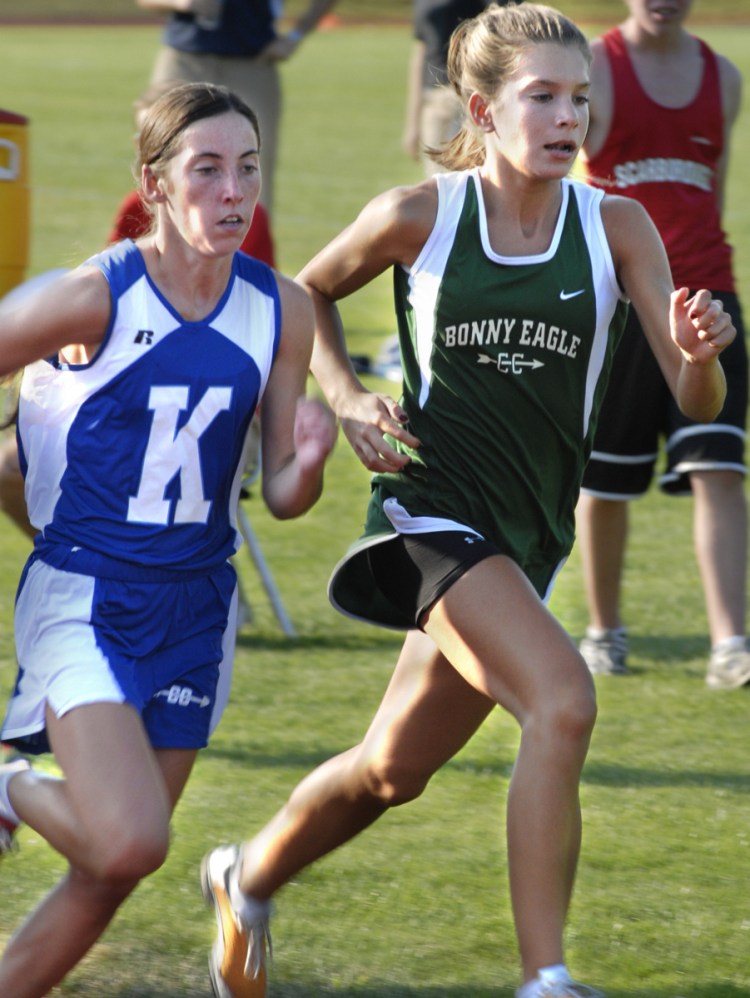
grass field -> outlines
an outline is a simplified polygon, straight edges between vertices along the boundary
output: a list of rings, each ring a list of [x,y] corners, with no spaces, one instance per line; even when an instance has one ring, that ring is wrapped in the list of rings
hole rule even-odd
[[[635,507],[624,604],[633,643],[633,676],[599,681],[600,716],[583,780],[585,839],[568,941],[572,969],[616,998],[746,998],[750,995],[748,874],[750,867],[748,693],[708,694],[703,683],[707,641],[705,615],[691,544],[691,504],[652,494]],[[247,556],[239,564],[256,619],[240,638],[232,700],[219,733],[201,759],[174,822],[174,848],[166,867],[140,888],[99,946],[58,992],[81,998],[208,998],[205,954],[212,937],[212,916],[202,906],[196,875],[201,855],[214,843],[234,840],[260,827],[310,767],[358,740],[373,712],[398,651],[398,636],[340,618],[329,608],[324,592],[329,570],[361,527],[368,477],[342,442],[332,458],[324,498],[302,522],[273,523],[255,496],[247,506],[299,636],[292,642],[281,635]],[[477,736],[434,780],[424,797],[301,876],[278,899],[272,998],[509,998],[517,980],[516,949],[506,890],[503,808],[518,735],[509,720],[497,711]],[[72,264],[100,247],[130,176],[131,101],[145,85],[157,42],[154,28],[1,28],[2,105],[31,117],[34,216],[30,273]],[[285,70],[286,100],[276,230],[281,268],[292,274],[379,189],[418,179],[418,170],[400,153],[399,140],[409,36],[403,25],[320,31]],[[0,942],[62,870],[59,858],[29,830],[22,830],[20,855],[3,863]],[[750,110],[737,127],[726,224],[737,251],[737,271],[746,300],[750,286],[750,206],[745,193],[750,155]],[[353,352],[373,354],[392,329],[389,280],[384,279],[342,305]],[[0,536],[0,690],[9,691],[14,675],[11,628],[14,589],[28,546],[9,526]],[[576,637],[586,621],[576,552],[557,585],[553,608]],[[702,34],[750,75],[750,27],[711,25]]]
[[[145,20],[145,12],[137,6],[135,0],[108,0],[105,5],[98,0],[4,0],[0,13],[0,20],[47,20],[54,19],[75,21],[88,18],[103,22],[116,20],[123,21]],[[411,15],[412,0],[339,0],[335,9],[336,15],[348,23],[369,22],[374,23],[397,20],[408,21]],[[622,14],[622,0],[565,0],[556,5],[574,19],[583,21],[588,19],[604,23],[616,21]],[[747,0],[704,0],[695,5],[694,17],[713,22],[748,21]],[[285,0],[284,15],[291,18],[308,5],[306,0]],[[157,21],[158,15],[151,15],[149,19]]]

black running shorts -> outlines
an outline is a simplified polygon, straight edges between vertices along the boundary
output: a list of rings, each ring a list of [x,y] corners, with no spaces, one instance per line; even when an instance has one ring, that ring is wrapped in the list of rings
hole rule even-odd
[[[397,534],[392,540],[371,546],[367,552],[371,574],[382,594],[419,627],[424,615],[455,581],[481,560],[501,553],[495,545],[470,531],[449,530],[412,534]]]
[[[591,457],[583,477],[582,492],[610,499],[630,499],[644,494],[652,481],[662,439],[666,446],[665,467],[659,478],[660,487],[667,492],[684,495],[690,492],[690,472],[731,469],[746,474],[744,454],[746,412],[748,403],[748,365],[744,326],[737,295],[712,291],[714,297],[721,299],[737,330],[737,337],[720,357],[727,381],[727,398],[723,409],[715,421],[709,424],[696,423],[683,416],[674,400],[642,330],[635,311],[631,308],[621,342],[616,351],[609,383],[598,420]]]

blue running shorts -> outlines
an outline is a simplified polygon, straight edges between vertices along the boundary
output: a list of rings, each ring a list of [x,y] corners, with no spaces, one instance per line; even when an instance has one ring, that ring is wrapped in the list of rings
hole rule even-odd
[[[31,755],[50,750],[45,730],[45,709],[47,704],[59,718],[80,705],[107,702],[130,703],[140,713],[151,744],[156,748],[196,749],[205,747],[228,700],[234,650],[237,597],[235,570],[229,563],[210,575],[174,582],[112,580],[63,571],[32,557],[24,570],[16,600],[15,627],[18,673],[0,737]]]

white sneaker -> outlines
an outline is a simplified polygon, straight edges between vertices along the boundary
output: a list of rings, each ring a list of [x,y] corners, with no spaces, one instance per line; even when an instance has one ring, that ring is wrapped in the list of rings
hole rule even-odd
[[[516,991],[516,998],[607,998],[602,992],[573,980],[566,972],[562,971],[554,974],[542,972],[542,976],[533,981],[529,982]]]
[[[3,804],[3,798],[7,795],[0,792],[0,857],[13,849],[17,848],[14,836],[19,824],[17,817],[11,812],[6,810]],[[7,783],[11,777],[20,772],[29,770],[32,764],[25,758],[21,757],[12,761],[0,764],[0,782]]]
[[[742,687],[750,682],[750,653],[746,641],[744,646],[725,648],[720,648],[711,653],[705,682],[710,689],[732,689]]]
[[[209,968],[213,989],[217,998],[265,998],[267,991],[266,959],[271,953],[271,938],[268,924],[271,911],[271,902],[247,898],[245,906],[239,914],[235,911],[230,900],[230,876],[238,863],[240,847],[232,845],[215,849],[204,858],[201,868],[201,883],[205,901],[214,907],[218,928],[217,938],[209,956]]]
[[[595,633],[588,629],[586,635],[580,642],[579,650],[592,674],[613,675],[623,675],[629,672],[626,662],[628,651],[628,645],[627,634],[624,628]]]

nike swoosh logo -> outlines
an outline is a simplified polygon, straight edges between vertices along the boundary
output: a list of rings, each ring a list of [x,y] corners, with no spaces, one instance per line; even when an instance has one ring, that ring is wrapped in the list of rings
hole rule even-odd
[[[560,291],[560,300],[564,301],[578,296],[584,293],[585,289],[581,289],[577,291],[571,292]]]

